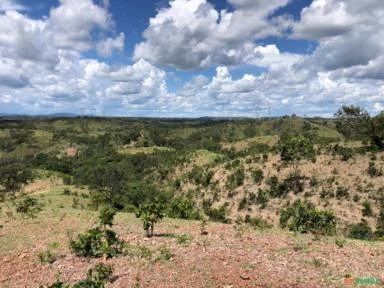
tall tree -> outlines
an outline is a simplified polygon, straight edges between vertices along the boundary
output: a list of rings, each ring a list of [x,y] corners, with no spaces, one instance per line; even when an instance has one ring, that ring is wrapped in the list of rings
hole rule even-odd
[[[352,105],[348,106],[349,105],[344,105],[335,113],[336,121],[336,126],[337,130],[345,136],[348,140],[352,139],[361,138],[365,136],[367,131],[368,124],[370,119],[368,112],[364,109],[360,107]]]

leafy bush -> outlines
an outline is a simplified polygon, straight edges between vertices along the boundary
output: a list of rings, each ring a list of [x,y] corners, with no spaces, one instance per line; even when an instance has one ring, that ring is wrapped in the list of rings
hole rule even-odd
[[[228,207],[229,203],[225,203],[221,206],[217,208],[213,208],[211,207],[211,203],[204,201],[203,204],[204,211],[205,213],[209,218],[212,221],[224,223],[228,223],[232,222],[227,217],[228,211]]]
[[[372,240],[373,236],[373,233],[371,227],[370,227],[365,219],[362,219],[360,223],[350,225],[348,237],[353,239],[368,240]]]
[[[244,171],[244,167],[240,168],[238,168],[233,174],[229,175],[227,179],[226,186],[229,189],[234,189],[244,184],[245,175]]]
[[[377,221],[376,227],[375,236],[380,238],[384,237],[384,206],[382,205],[380,209],[380,212]]]
[[[33,198],[29,196],[28,196],[21,200],[20,202],[16,203],[16,211],[19,213],[21,213],[28,216],[29,217],[34,218],[38,215],[36,214],[42,210],[42,204],[35,198]]]
[[[100,225],[105,226],[103,227],[108,226],[112,227],[113,225],[113,220],[116,213],[116,212],[113,208],[109,207],[105,207],[101,209],[99,215],[99,221]]]
[[[383,175],[382,171],[379,170],[376,166],[374,162],[369,162],[369,166],[367,170],[368,174],[372,177],[376,177],[381,176]]]
[[[267,183],[270,187],[269,191],[269,195],[276,198],[279,197],[284,197],[288,194],[289,190],[287,186],[283,181],[283,183],[279,183],[279,181],[277,177],[275,176],[271,176],[267,181]]]
[[[188,246],[188,245],[191,240],[191,236],[187,234],[183,234],[179,236],[176,239],[176,243],[183,246]]]
[[[199,212],[194,209],[195,204],[190,201],[190,200],[178,197],[174,197],[168,205],[167,210],[167,215],[172,218],[189,219],[199,220],[201,216],[200,216]]]
[[[353,157],[354,155],[354,151],[352,148],[340,146],[341,145],[336,144],[333,149],[334,149],[333,153],[336,155],[340,155],[340,159],[343,161],[347,161]]]
[[[285,209],[282,209],[280,213],[280,226],[284,228],[288,227],[289,230],[303,233],[310,232],[315,234],[326,235],[331,235],[335,233],[336,225],[336,218],[333,212],[329,211],[321,211],[316,209],[310,204],[306,202],[301,202],[301,200],[296,200],[293,204]]]
[[[104,288],[108,283],[112,281],[113,275],[113,269],[111,265],[101,263],[97,263],[94,268],[91,268],[86,275],[86,279],[81,280],[73,285],[70,285],[58,280],[54,283],[47,288]]]
[[[343,248],[346,243],[346,240],[344,239],[337,239],[336,238],[335,243],[339,248]]]
[[[139,206],[139,207],[136,212],[136,217],[141,219],[143,223],[143,227],[146,233],[147,238],[148,237],[152,237],[153,236],[154,224],[161,220],[165,215],[165,206],[161,203],[156,202],[152,201],[154,202],[147,202]]]
[[[105,230],[99,227],[92,229],[78,235],[76,239],[69,238],[69,245],[72,252],[81,257],[86,257],[97,258],[106,255],[108,258],[118,256],[124,252],[124,242],[118,239],[115,232],[111,230]]]
[[[69,246],[72,252],[81,257],[89,257],[94,258],[101,257],[104,255],[108,258],[117,256],[124,253],[125,245],[124,241],[118,239],[115,232],[106,228],[106,226],[113,226],[113,218],[115,214],[114,210],[108,207],[101,209],[99,216],[99,226],[78,235],[76,239],[73,239],[71,235],[69,235]]]
[[[158,256],[156,257],[156,261],[162,261],[160,260],[166,261],[170,260],[172,257],[173,256],[171,251],[168,247],[164,246],[160,247]]]
[[[39,252],[37,256],[38,256],[39,261],[42,263],[47,263],[51,264],[55,262],[56,261],[58,257],[57,254],[48,249],[49,250]]]
[[[253,228],[258,229],[264,230],[265,229],[269,229],[273,227],[273,225],[267,222],[268,221],[259,216],[251,217],[250,215],[246,215],[244,221],[246,223],[253,227]]]
[[[284,186],[287,187],[288,190],[292,191],[296,194],[304,191],[304,183],[303,181],[304,177],[302,176],[297,172],[296,173],[294,172],[295,173],[290,173],[288,177],[285,179],[284,180]]]
[[[194,165],[191,171],[187,175],[189,180],[194,182],[197,185],[203,185],[201,186],[206,187],[210,184],[214,174],[213,171],[209,170],[205,170],[201,167],[196,165]]]
[[[369,201],[366,201],[361,204],[363,204],[362,215],[365,217],[369,217],[373,215],[371,204]]]
[[[264,175],[263,170],[259,169],[257,169],[253,171],[252,174],[253,179],[256,184],[261,184],[262,180],[264,179]]]
[[[345,198],[349,198],[349,193],[348,188],[340,186],[338,186],[336,192],[336,198],[339,199]]]

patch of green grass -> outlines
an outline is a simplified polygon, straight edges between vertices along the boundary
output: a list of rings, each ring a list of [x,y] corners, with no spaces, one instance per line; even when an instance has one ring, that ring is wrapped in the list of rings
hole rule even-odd
[[[177,244],[187,247],[185,246],[188,246],[192,238],[190,237],[192,236],[185,234],[184,234],[177,236],[176,241]]]

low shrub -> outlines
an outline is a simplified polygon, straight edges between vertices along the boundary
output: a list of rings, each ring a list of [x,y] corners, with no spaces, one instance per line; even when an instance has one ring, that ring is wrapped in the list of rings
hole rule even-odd
[[[358,223],[350,225],[348,237],[353,239],[366,240],[372,240],[373,236],[373,233],[371,227],[370,227],[365,219],[362,219],[360,223]]]
[[[117,256],[123,253],[125,248],[124,242],[118,239],[115,232],[111,230],[105,230],[99,227],[92,229],[78,235],[76,239],[72,239],[72,237],[69,237],[69,245],[72,252],[81,257],[85,257],[96,258],[101,257],[105,255],[109,258]]]
[[[99,226],[78,235],[75,240],[71,235],[68,235],[69,241],[69,246],[72,252],[81,257],[87,257],[96,258],[101,257],[105,255],[108,258],[114,257],[124,253],[126,245],[122,240],[118,239],[115,232],[106,228],[108,226],[112,227],[113,223],[113,219],[115,215],[115,211],[109,207],[105,207],[100,211],[99,216]]]
[[[104,288],[107,284],[111,282],[113,278],[113,269],[111,265],[101,263],[97,263],[95,267],[88,270],[86,275],[86,279],[80,281],[72,285],[67,284],[59,280],[58,280],[47,288]]]
[[[200,213],[194,209],[195,206],[193,202],[188,199],[186,199],[179,197],[174,197],[168,205],[167,209],[167,213],[168,217],[172,218],[187,219],[195,220],[199,220],[201,217]]]
[[[227,217],[228,211],[228,207],[229,203],[226,203],[221,206],[217,208],[212,208],[210,203],[206,202],[203,202],[204,213],[208,216],[211,221],[219,222],[224,223],[229,223],[232,221],[228,218]]]
[[[42,206],[44,206],[35,198],[33,198],[29,196],[27,196],[22,200],[17,203],[16,204],[16,211],[19,213],[21,213],[31,218],[33,218],[37,217],[37,214],[42,210]]]
[[[263,179],[264,179],[264,175],[263,170],[259,169],[257,169],[252,172],[252,177],[253,179],[256,184],[261,184]]]
[[[58,258],[57,254],[53,252],[50,250],[45,250],[47,251],[42,251],[37,254],[38,258],[41,263],[47,263],[51,264],[55,262]]]
[[[373,214],[371,204],[369,201],[365,201],[362,203],[363,205],[362,213],[363,217],[371,217]]]
[[[306,202],[301,202],[301,200],[296,200],[292,205],[286,208],[281,210],[280,215],[280,226],[283,228],[288,228],[289,230],[303,233],[310,232],[319,235],[334,235],[336,228],[336,218],[333,212],[329,211],[320,211],[315,208],[310,204]]]
[[[273,227],[273,225],[269,223],[268,222],[268,221],[259,216],[251,217],[250,215],[246,215],[244,221],[246,223],[256,229],[262,229],[260,230],[269,229]]]

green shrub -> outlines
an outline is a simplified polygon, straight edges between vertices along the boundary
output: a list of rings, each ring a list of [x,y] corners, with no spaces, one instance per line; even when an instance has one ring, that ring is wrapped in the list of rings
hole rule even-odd
[[[70,196],[72,194],[71,190],[70,190],[67,188],[66,187],[63,191],[63,195]]]
[[[65,175],[67,176],[65,176],[62,178],[64,186],[65,185],[70,185],[72,184],[72,180],[71,176]]]
[[[312,176],[310,180],[310,183],[309,183],[311,187],[314,187],[318,186],[319,182],[316,176]]]
[[[370,227],[365,219],[362,219],[360,223],[350,225],[348,237],[353,239],[368,240],[372,240],[373,236],[373,233],[371,227]]]
[[[189,180],[193,182],[197,185],[203,185],[201,186],[206,187],[210,184],[214,174],[214,172],[210,170],[205,170],[201,167],[196,165],[194,165],[191,171],[192,172],[189,172],[187,176]]]
[[[69,238],[69,245],[72,252],[81,257],[86,257],[97,258],[106,255],[108,258],[117,256],[124,253],[124,242],[118,239],[114,231],[101,229],[100,227],[92,229],[78,235],[76,239]]]
[[[382,171],[381,171],[376,167],[375,162],[369,162],[369,166],[367,170],[369,176],[370,175],[372,177],[378,177],[383,175]]]
[[[199,220],[201,216],[200,216],[199,212],[194,209],[195,205],[190,200],[179,197],[174,197],[168,205],[167,209],[167,213],[168,217],[173,218],[188,219]]]
[[[259,188],[256,198],[256,204],[259,204],[260,206],[260,208],[264,209],[269,200],[269,196],[267,191],[260,189]]]
[[[362,215],[365,217],[369,217],[373,215],[371,204],[369,201],[365,201],[361,204],[363,204]]]
[[[108,226],[112,227],[113,225],[113,220],[116,213],[116,212],[113,208],[109,207],[104,207],[100,210],[99,215],[99,221],[100,225],[104,226]]]
[[[153,236],[154,224],[161,220],[165,215],[165,207],[162,203],[154,202],[147,202],[141,205],[140,205],[136,212],[136,217],[141,219],[143,223],[143,227],[146,233],[147,238],[148,237],[152,237]]]
[[[76,209],[78,208],[80,204],[80,200],[78,198],[74,197],[72,200],[72,208]]]
[[[176,241],[177,244],[184,246],[188,246],[188,245],[191,240],[191,236],[186,234],[181,234],[183,235],[177,236]]]
[[[273,225],[269,223],[268,222],[268,221],[259,216],[251,217],[250,215],[246,215],[244,221],[246,223],[256,229],[262,229],[260,230],[269,229],[273,227]]]
[[[58,257],[56,253],[55,253],[50,250],[45,250],[47,251],[42,251],[37,254],[38,258],[41,263],[47,263],[51,264],[55,262],[56,261]]]
[[[38,199],[27,196],[22,200],[17,203],[16,204],[16,211],[19,213],[21,213],[31,218],[35,218],[37,215],[42,209],[42,205],[43,204],[39,203]]]
[[[280,197],[284,197],[288,194],[289,190],[287,185],[283,182],[284,183],[279,183],[277,176],[271,176],[267,181],[267,183],[270,187],[269,191],[269,195],[276,198]]]
[[[297,172],[296,173],[294,172],[295,173],[290,173],[288,177],[286,179],[285,178],[283,183],[285,187],[287,187],[288,190],[292,191],[296,194],[304,191],[304,183],[303,181],[304,177],[302,176]]]
[[[377,221],[376,227],[375,236],[379,238],[383,238],[384,236],[384,206],[382,205],[380,209],[380,212]]]
[[[343,248],[345,245],[346,244],[346,240],[344,239],[337,239],[336,238],[335,243],[339,248]]]
[[[104,288],[107,284],[111,282],[113,277],[113,269],[111,265],[101,263],[97,263],[95,267],[88,270],[86,275],[86,279],[81,280],[73,285],[70,285],[58,280],[54,283],[47,288]]]
[[[244,209],[248,207],[248,201],[246,196],[244,196],[240,201],[238,205],[238,211],[244,210]]]
[[[204,201],[203,204],[204,212],[209,218],[212,221],[224,223],[228,223],[232,222],[227,218],[228,210],[229,203],[225,203],[221,206],[217,208],[213,208],[211,207],[211,203]]]
[[[156,261],[160,261],[162,260],[167,261],[171,259],[173,255],[172,254],[171,250],[167,247],[165,246],[161,246],[163,247],[160,247],[158,256],[156,257]]]
[[[345,198],[349,198],[349,193],[348,188],[344,187],[338,186],[336,192],[336,198],[339,199]]]
[[[125,245],[124,241],[118,239],[115,232],[106,228],[108,226],[112,227],[115,212],[112,208],[106,207],[100,211],[99,216],[99,226],[78,235],[76,239],[73,239],[71,235],[69,235],[69,246],[72,252],[81,257],[89,257],[94,258],[101,257],[105,255],[108,258],[117,256],[124,253]]]
[[[238,168],[234,173],[228,176],[226,184],[226,187],[231,190],[235,189],[240,186],[244,184],[245,175],[243,166],[242,168]]]
[[[262,180],[264,179],[264,175],[263,170],[259,169],[257,169],[253,171],[252,174],[253,179],[256,184],[261,184]]]
[[[295,231],[303,233],[310,232],[315,234],[324,235],[331,235],[335,233],[336,227],[336,218],[333,212],[329,211],[321,211],[316,209],[310,204],[306,202],[301,202],[301,200],[296,200],[293,204],[285,209],[282,209],[280,213],[280,226],[283,228],[287,228],[292,231]]]

